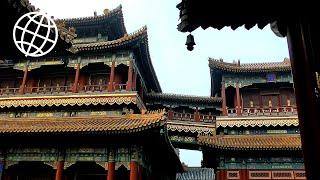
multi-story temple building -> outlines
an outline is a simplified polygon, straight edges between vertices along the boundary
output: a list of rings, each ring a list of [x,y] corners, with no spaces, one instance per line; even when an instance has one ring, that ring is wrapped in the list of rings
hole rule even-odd
[[[128,35],[125,27],[121,6],[112,10],[105,10],[100,16],[96,13],[90,17],[57,20],[60,38],[53,52],[40,58],[25,57],[18,52],[10,38],[12,33],[10,27],[1,35],[0,54],[0,179],[10,180],[89,179],[124,179],[136,180],[145,179],[214,179],[214,171],[217,180],[234,179],[305,179],[295,101],[293,93],[291,70],[288,60],[277,63],[251,64],[227,63],[220,60],[209,59],[211,78],[211,97],[171,94],[163,93],[160,86],[149,55],[147,28],[143,28]],[[3,16],[4,26],[11,27],[22,14],[36,10],[25,0],[2,1],[1,6],[9,10],[10,14]],[[182,166],[175,148],[202,150],[203,154],[202,168],[187,168]]]
[[[203,166],[216,169],[216,176],[218,180],[233,179],[305,179],[304,166],[302,155],[295,98],[293,92],[293,87],[291,71],[289,60],[287,58],[282,62],[268,63],[244,64],[240,64],[240,62],[228,63],[219,60],[209,59],[209,63],[212,81],[211,82],[211,96],[217,95],[222,97],[222,116],[217,117],[216,122],[216,136],[200,136],[197,142],[201,145],[203,152]]]
[[[60,36],[69,34],[69,38],[60,39],[54,51],[48,55],[40,58],[21,57],[11,44],[1,54],[0,91],[0,137],[1,177],[6,180],[35,179],[117,179],[175,179],[176,173],[183,170],[177,154],[168,137],[166,121],[167,117],[163,110],[147,111],[144,101],[144,94],[152,91],[160,94],[161,90],[151,62],[148,47],[147,31],[146,26],[131,34],[127,34],[123,21],[122,9],[119,7],[111,11],[105,9],[104,14],[83,18],[57,20]],[[8,1],[3,5],[16,14],[35,10],[27,1]],[[10,20],[14,21],[13,16]]]

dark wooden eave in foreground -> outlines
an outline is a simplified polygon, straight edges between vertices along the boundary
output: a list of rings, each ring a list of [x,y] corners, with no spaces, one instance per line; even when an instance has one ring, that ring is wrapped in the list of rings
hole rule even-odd
[[[225,27],[229,27],[233,30],[243,26],[248,30],[255,26],[262,29],[269,24],[274,23],[279,28],[279,34],[286,36],[285,24],[289,23],[292,19],[302,15],[311,17],[315,14],[311,10],[314,6],[311,4],[304,4],[300,1],[293,2],[289,4],[277,1],[265,1],[261,2],[241,1],[237,2],[228,0],[224,1],[217,1],[211,0],[207,1],[187,0],[182,0],[176,7],[181,11],[179,16],[181,21],[178,25],[178,30],[182,32],[191,32],[200,27],[206,30],[209,26],[219,30]]]

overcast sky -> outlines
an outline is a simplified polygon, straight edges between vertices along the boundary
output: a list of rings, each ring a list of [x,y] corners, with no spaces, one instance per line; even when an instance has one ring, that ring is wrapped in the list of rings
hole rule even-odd
[[[125,25],[128,33],[134,32],[143,26],[147,24],[148,32],[150,53],[154,67],[164,93],[172,93],[198,95],[202,95],[206,96],[210,95],[210,77],[208,65],[208,57],[217,58],[221,58],[228,62],[239,59],[241,63],[280,61],[289,56],[285,38],[280,38],[275,36],[268,25],[262,31],[256,27],[248,31],[243,28],[240,28],[234,31],[229,28],[225,28],[219,31],[211,28],[204,30],[200,28],[193,32],[196,44],[195,49],[191,52],[186,49],[185,44],[187,34],[177,31],[177,25],[179,21],[179,12],[176,6],[181,0],[30,0],[31,3],[43,11],[56,18],[67,18],[74,17],[93,16],[95,10],[100,15],[106,7],[111,10],[121,4],[123,9]],[[192,166],[200,166],[201,153],[185,151],[181,151],[181,160]]]

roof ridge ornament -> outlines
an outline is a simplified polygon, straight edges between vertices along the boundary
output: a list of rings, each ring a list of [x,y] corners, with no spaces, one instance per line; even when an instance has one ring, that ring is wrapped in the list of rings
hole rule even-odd
[[[110,11],[107,7],[106,9],[103,10],[104,15],[108,15]]]

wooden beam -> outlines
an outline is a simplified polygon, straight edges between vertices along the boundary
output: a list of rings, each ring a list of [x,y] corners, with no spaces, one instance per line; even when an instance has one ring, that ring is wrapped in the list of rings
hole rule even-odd
[[[80,63],[76,64],[76,71],[75,78],[72,90],[72,92],[76,93],[77,91],[78,93],[78,86],[80,71]]]
[[[138,180],[138,165],[136,161],[131,161],[130,164],[130,180]]]
[[[111,69],[109,82],[108,87],[108,91],[111,92],[113,91],[114,87],[113,88],[115,73],[115,61],[112,61]]]
[[[320,60],[318,54],[320,48],[316,45],[320,40],[318,33],[320,29],[316,24],[312,24],[301,18],[297,18],[295,21],[291,21],[287,28],[288,32],[287,37],[291,63],[294,83],[299,121],[305,166],[307,179],[312,180],[319,180],[320,178],[319,168],[320,156],[320,101],[317,92],[315,72],[320,72],[319,68]]]
[[[222,104],[222,112],[223,116],[227,116],[228,114],[226,104],[226,95],[225,88],[225,84],[224,80],[221,84],[221,90]]]
[[[23,79],[21,85],[19,89],[19,93],[22,94],[24,94],[25,90],[25,86],[27,81],[28,71],[28,66],[27,64],[24,70],[24,74]]]
[[[55,180],[62,180],[62,174],[64,167],[63,169],[64,165],[64,161],[57,161],[56,164],[56,173]]]
[[[115,180],[115,162],[111,161],[113,162],[108,162],[108,167],[107,176],[107,180]]]
[[[237,115],[241,115],[241,108],[240,105],[241,107],[240,99],[240,95],[239,84],[237,81],[236,86],[236,109]]]
[[[133,71],[132,62],[130,61],[128,69],[128,78],[126,90],[129,91],[133,90],[132,89],[132,85],[133,75]]]

